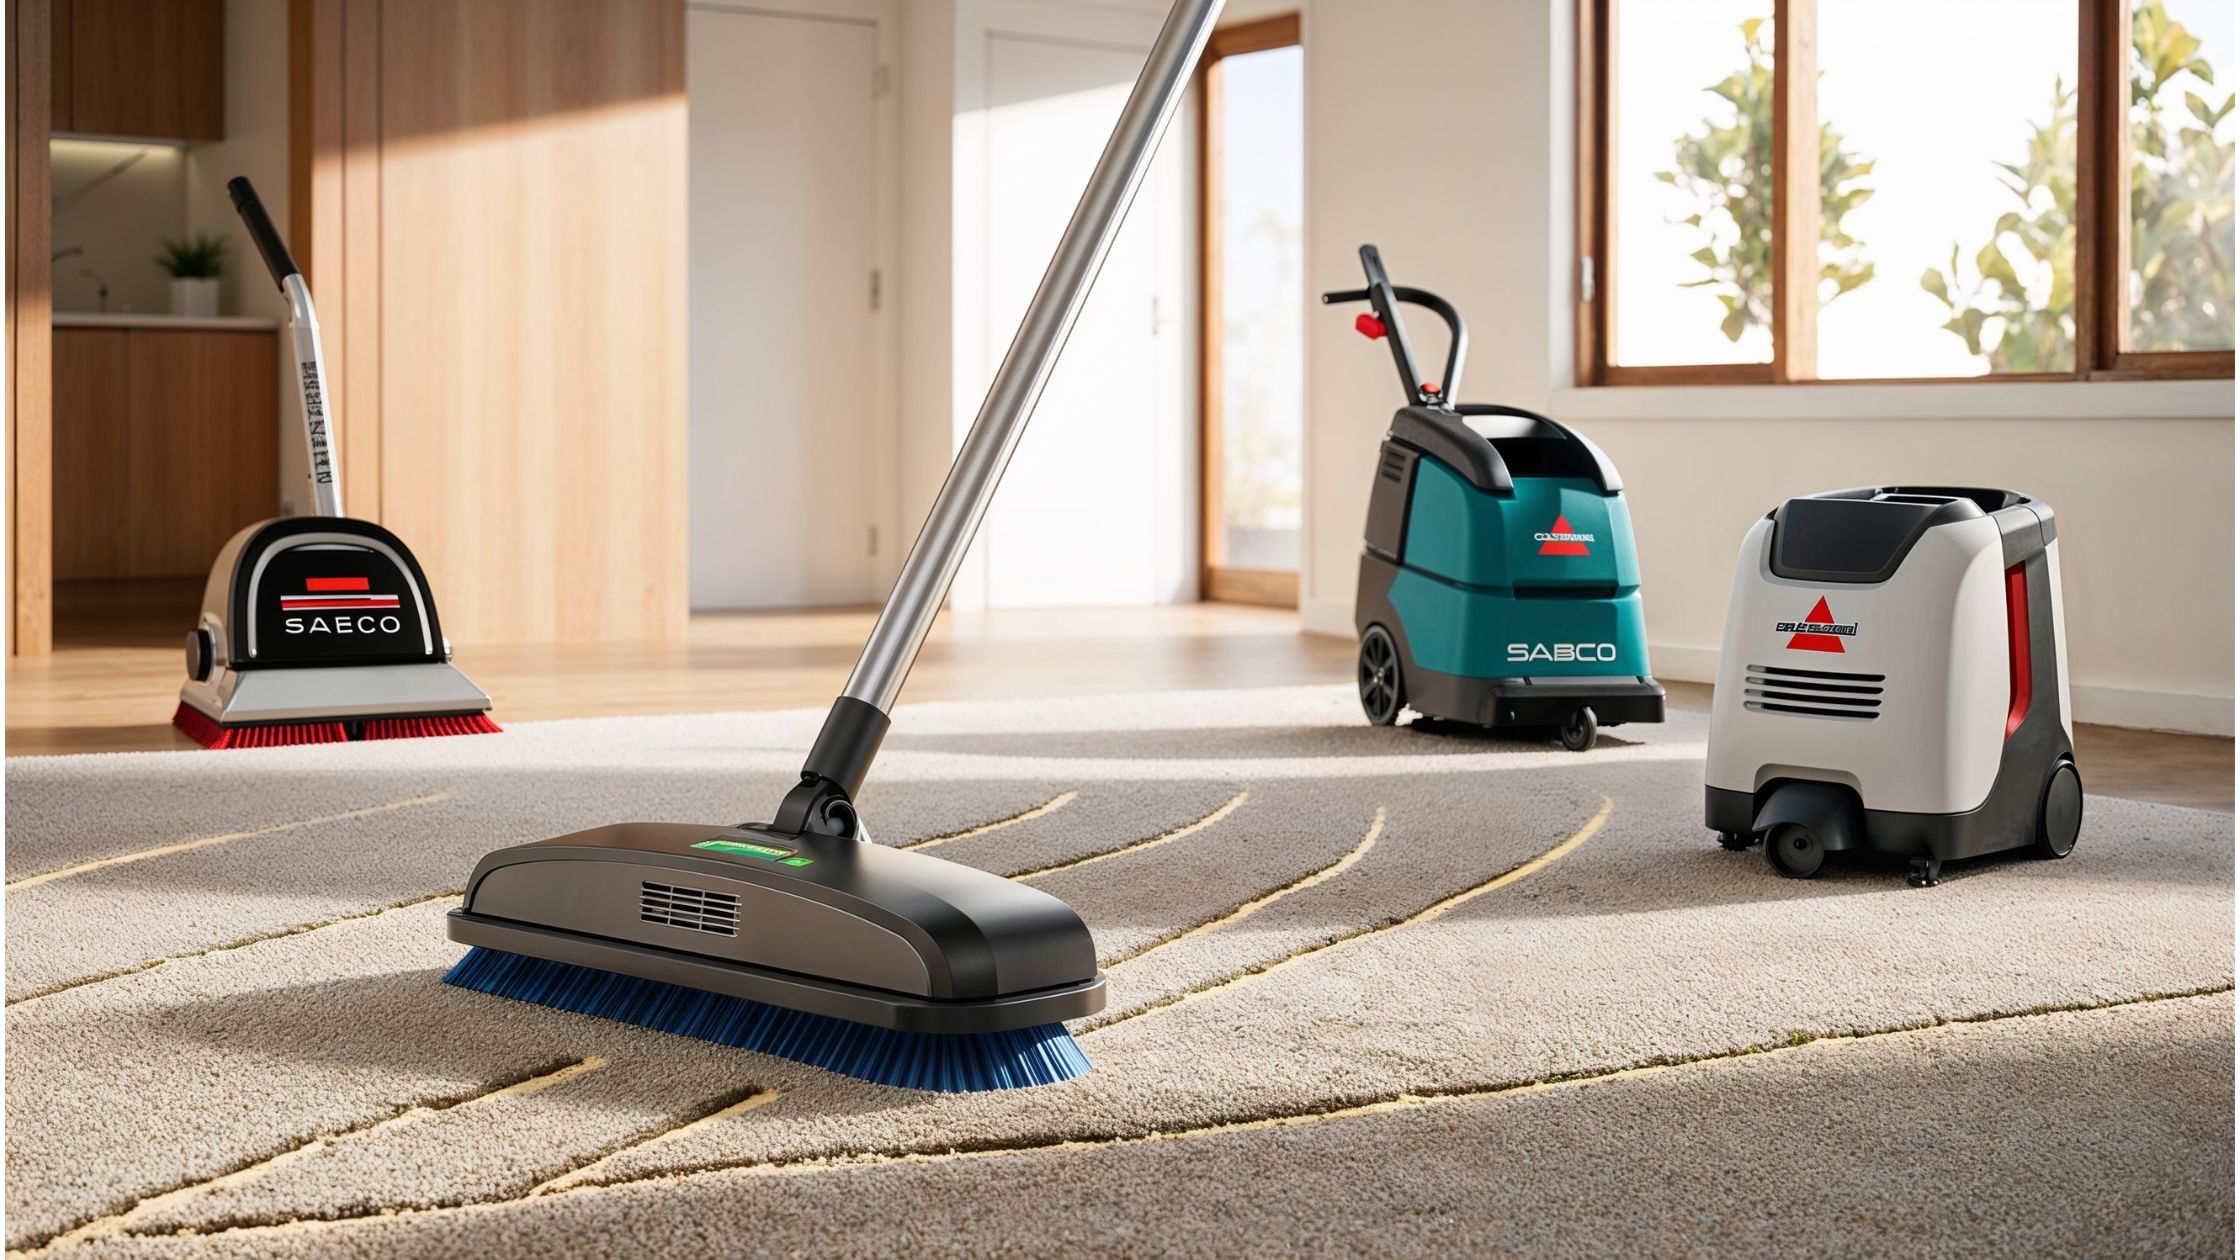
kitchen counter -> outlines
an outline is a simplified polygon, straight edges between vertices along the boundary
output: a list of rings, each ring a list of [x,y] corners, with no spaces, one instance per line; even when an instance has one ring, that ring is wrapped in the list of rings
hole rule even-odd
[[[52,316],[52,325],[57,328],[143,329],[165,331],[269,331],[278,328],[278,320],[266,317],[244,316],[191,317],[157,313],[58,312]]]

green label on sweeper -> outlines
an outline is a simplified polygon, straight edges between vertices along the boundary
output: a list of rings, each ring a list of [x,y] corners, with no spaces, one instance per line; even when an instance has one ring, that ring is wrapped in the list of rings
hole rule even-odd
[[[812,859],[797,856],[794,850],[754,843],[717,838],[697,843],[690,847],[741,855],[779,862],[786,865],[798,867],[814,864]]]

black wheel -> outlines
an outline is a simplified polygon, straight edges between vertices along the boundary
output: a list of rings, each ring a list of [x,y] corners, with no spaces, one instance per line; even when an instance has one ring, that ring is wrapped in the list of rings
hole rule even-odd
[[[2073,851],[2081,825],[2082,803],[2081,781],[2072,762],[2065,759],[2057,763],[2049,774],[2042,792],[2034,845],[2035,855],[2048,859],[2063,859]]]
[[[1396,645],[1390,634],[1381,626],[1373,625],[1362,635],[1357,666],[1357,688],[1364,714],[1373,725],[1390,726],[1396,721],[1404,702],[1402,672]]]
[[[209,629],[198,627],[187,633],[185,644],[186,675],[193,681],[204,681],[209,678],[214,666],[214,643]]]
[[[1756,836],[1750,832],[1722,831],[1715,834],[1718,844],[1725,850],[1738,852],[1747,850],[1757,842]]]
[[[1598,732],[1598,724],[1596,716],[1591,708],[1583,706],[1569,714],[1558,729],[1558,736],[1564,748],[1576,752],[1585,751],[1594,745]]]
[[[1825,857],[1825,849],[1820,839],[1812,829],[1796,823],[1784,823],[1771,830],[1765,838],[1765,851],[1768,864],[1778,873],[1788,878],[1805,879],[1814,877],[1822,867]]]

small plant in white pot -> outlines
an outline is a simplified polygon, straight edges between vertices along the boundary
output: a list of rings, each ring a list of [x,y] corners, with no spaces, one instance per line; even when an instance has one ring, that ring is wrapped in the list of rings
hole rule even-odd
[[[154,261],[171,276],[171,312],[175,315],[195,317],[214,317],[219,311],[219,279],[223,271],[227,246],[224,239],[198,234],[185,240],[162,240],[162,251]]]

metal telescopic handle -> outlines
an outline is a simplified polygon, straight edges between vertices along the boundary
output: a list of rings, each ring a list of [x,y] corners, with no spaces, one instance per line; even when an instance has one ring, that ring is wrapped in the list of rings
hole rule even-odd
[[[1222,0],[1176,0],[970,430],[914,544],[842,694],[885,712],[892,706],[927,635],[1145,173],[1168,121],[1177,107],[1222,6]]]
[[[308,285],[247,177],[235,177],[228,182],[227,191],[289,307],[289,335],[295,366],[293,379],[304,424],[307,464],[313,484],[313,512],[322,517],[344,516],[340,471],[331,446],[332,417],[327,392],[319,328]]]

